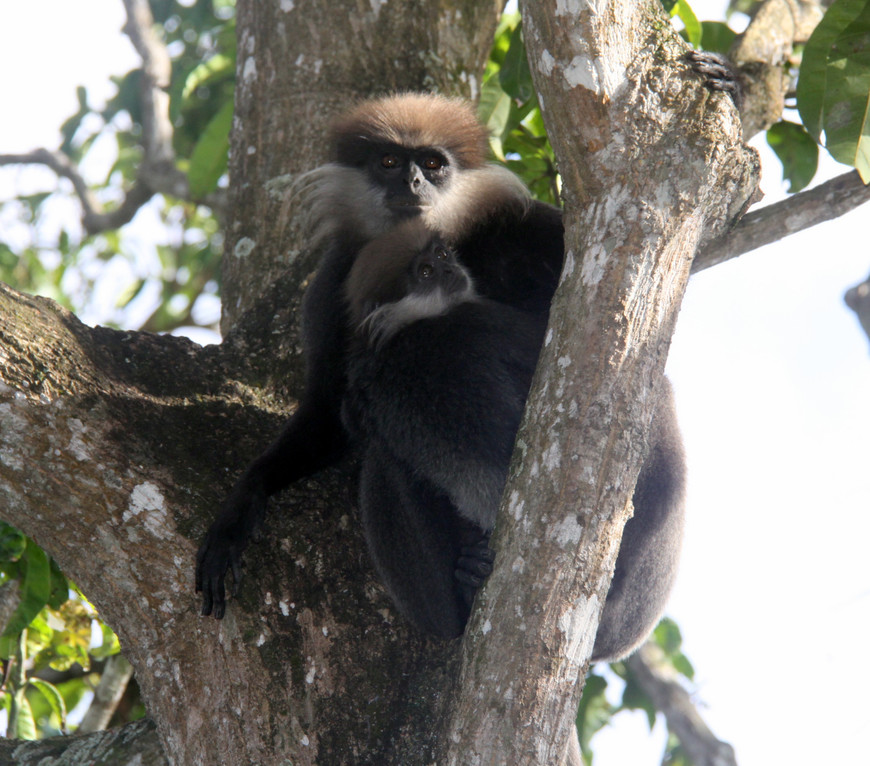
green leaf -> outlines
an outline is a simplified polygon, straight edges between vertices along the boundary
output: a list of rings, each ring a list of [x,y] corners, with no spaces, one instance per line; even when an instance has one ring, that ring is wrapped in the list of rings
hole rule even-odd
[[[736,36],[736,32],[723,22],[713,21],[704,21],[700,23],[702,28],[701,45],[704,50],[723,54],[727,54]]]
[[[789,193],[795,193],[806,187],[815,175],[818,165],[818,145],[802,125],[781,120],[767,131],[767,141],[776,154],[783,166],[783,178],[789,182]]]
[[[702,33],[702,26],[694,12],[686,0],[678,0],[674,4],[670,11],[671,16],[679,18],[684,24],[683,34],[693,47],[698,48],[701,46]]]
[[[48,555],[32,541],[28,540],[24,559],[26,563],[26,569],[20,592],[20,602],[8,623],[2,637],[5,639],[15,637],[21,634],[47,603],[51,594],[51,585],[52,581]],[[4,646],[0,656],[8,657],[11,646]]]
[[[25,535],[7,523],[0,521],[0,561],[18,561],[25,552],[27,544],[27,539]]]
[[[29,684],[39,690],[49,705],[53,713],[58,717],[62,729],[66,729],[66,706],[63,697],[57,688],[52,684],[43,680],[34,677],[29,679]]]
[[[518,24],[511,33],[510,45],[499,73],[499,80],[503,90],[511,97],[523,103],[529,101],[535,93],[522,35],[522,25]]]
[[[621,705],[621,709],[638,710],[646,712],[649,726],[651,730],[655,723],[657,711],[651,699],[635,680],[630,676],[626,680],[626,684],[623,694]]]
[[[824,133],[824,144],[834,159],[858,169],[865,183],[870,183],[870,4],[865,0],[835,0],[807,42],[803,55],[797,90],[798,109],[804,124],[812,136],[820,143]]]
[[[186,102],[197,88],[216,82],[220,82],[234,78],[235,61],[233,57],[222,54],[217,54],[193,69],[185,80],[181,99]]]
[[[56,562],[51,558],[49,559],[50,569],[50,597],[47,605],[53,609],[59,609],[69,598],[69,583],[66,577],[62,572]]]
[[[478,116],[487,128],[490,136],[490,143],[494,156],[504,162],[504,153],[502,145],[502,141],[507,129],[507,121],[510,115],[511,103],[510,99],[501,87],[498,76],[494,75],[489,77],[484,81],[481,91],[481,96],[478,108]]]
[[[592,753],[590,742],[593,735],[610,722],[613,712],[613,708],[606,698],[605,693],[607,683],[604,678],[590,673],[586,681],[578,708],[576,721],[581,749],[586,763],[592,763]]]
[[[226,170],[228,161],[229,135],[233,114],[233,102],[230,98],[210,121],[192,151],[188,172],[191,196],[195,199],[201,199],[215,188],[220,177]]]
[[[12,736],[17,739],[30,740],[35,740],[38,736],[37,729],[29,702],[24,694],[26,687],[21,689],[16,693],[16,697],[13,708],[13,713],[10,720],[10,728],[13,733]]]

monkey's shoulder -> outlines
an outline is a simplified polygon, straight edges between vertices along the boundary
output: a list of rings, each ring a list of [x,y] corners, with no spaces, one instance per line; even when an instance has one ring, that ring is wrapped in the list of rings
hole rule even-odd
[[[476,288],[481,295],[517,308],[537,312],[547,312],[561,273],[564,253],[564,238],[561,210],[538,201],[531,201],[522,215],[491,216],[481,221],[456,247],[459,259],[471,272]]]

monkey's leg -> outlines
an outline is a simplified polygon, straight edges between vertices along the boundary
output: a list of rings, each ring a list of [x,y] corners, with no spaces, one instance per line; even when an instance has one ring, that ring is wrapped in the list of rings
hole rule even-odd
[[[380,578],[400,612],[421,630],[444,637],[453,637],[462,633],[469,610],[454,574],[460,551],[459,519],[448,499],[429,484],[414,477],[409,469],[388,450],[370,443],[364,456],[360,479],[360,509],[367,545]]]
[[[603,610],[592,656],[594,661],[618,659],[634,651],[646,638],[661,617],[677,572],[684,520],[685,460],[669,382],[665,378],[661,383],[660,398],[652,423],[649,452],[640,472],[634,495],[634,516],[626,523],[612,581]]]

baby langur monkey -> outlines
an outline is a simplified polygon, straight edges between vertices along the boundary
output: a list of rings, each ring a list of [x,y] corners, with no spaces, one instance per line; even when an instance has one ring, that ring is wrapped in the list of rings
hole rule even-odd
[[[352,268],[345,289],[351,313],[352,323],[371,345],[380,346],[401,328],[419,319],[440,316],[456,304],[477,299],[470,274],[458,262],[454,253],[417,220],[401,225],[391,232],[376,239],[361,251]]]
[[[476,591],[491,570],[493,555],[488,544],[506,477],[512,449],[546,326],[545,317],[478,297],[468,272],[439,237],[414,220],[371,242],[359,254],[346,282],[346,297],[356,335],[349,357],[347,390],[342,410],[344,425],[361,450],[360,509],[367,542],[379,575],[402,614],[421,629],[449,638],[461,634]]]

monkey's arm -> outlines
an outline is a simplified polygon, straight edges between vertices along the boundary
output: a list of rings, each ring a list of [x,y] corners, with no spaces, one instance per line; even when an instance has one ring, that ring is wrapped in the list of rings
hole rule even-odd
[[[236,595],[241,577],[241,556],[251,538],[256,538],[263,527],[268,497],[293,482],[328,466],[340,457],[346,446],[346,435],[338,419],[336,405],[319,407],[313,397],[303,401],[276,441],[250,465],[231,491],[202,542],[196,558],[196,591],[203,593],[201,614],[221,619],[224,615],[226,598],[224,580],[228,570],[232,568],[233,578],[232,596]]]
[[[326,253],[316,275],[306,293],[303,305],[303,338],[307,362],[306,389],[298,408],[274,443],[250,465],[231,491],[206,535],[197,554],[195,580],[197,592],[202,592],[202,614],[223,618],[226,597],[224,579],[229,569],[233,572],[233,596],[237,592],[241,573],[241,556],[251,538],[259,533],[264,523],[267,498],[295,481],[318,471],[339,459],[347,447],[347,437],[340,418],[340,404],[345,388],[346,322],[340,286],[347,273],[352,252],[336,249]]]

